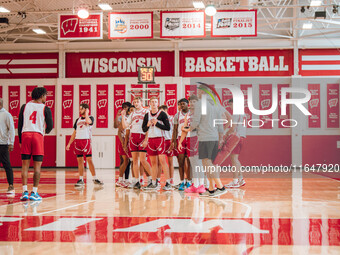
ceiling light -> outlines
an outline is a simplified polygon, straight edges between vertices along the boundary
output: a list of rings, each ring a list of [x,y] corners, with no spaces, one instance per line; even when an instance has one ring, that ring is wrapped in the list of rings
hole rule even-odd
[[[0,13],[8,13],[11,12],[7,9],[1,6],[0,7]]]
[[[36,29],[32,29],[35,33],[40,34],[45,34],[47,33],[43,30],[39,28],[34,28]]]
[[[201,9],[205,8],[205,4],[201,1],[193,1],[193,5],[195,9]]]
[[[77,13],[78,17],[82,19],[85,19],[89,17],[89,13],[87,9],[83,8],[80,8]]]
[[[312,0],[310,4],[311,7],[320,6],[322,5],[322,1],[320,0]]]
[[[99,3],[98,6],[103,10],[107,11],[108,10],[112,10],[112,8],[109,4],[105,3]]]
[[[211,16],[215,15],[217,11],[214,5],[208,5],[205,9],[205,11],[206,15]]]
[[[304,23],[303,25],[303,29],[312,29],[313,25],[312,23]]]

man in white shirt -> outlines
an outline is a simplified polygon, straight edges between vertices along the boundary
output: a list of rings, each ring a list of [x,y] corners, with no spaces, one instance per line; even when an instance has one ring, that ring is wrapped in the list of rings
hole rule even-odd
[[[9,152],[13,151],[14,148],[15,132],[13,119],[10,113],[3,108],[3,100],[4,99],[0,98],[0,162],[3,166],[6,172],[7,181],[9,185],[7,192],[10,196],[15,194],[13,183],[13,173],[12,168],[10,163],[10,159]]]

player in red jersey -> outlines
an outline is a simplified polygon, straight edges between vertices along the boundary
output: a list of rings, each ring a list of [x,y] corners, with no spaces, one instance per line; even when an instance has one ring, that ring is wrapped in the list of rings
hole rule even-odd
[[[94,119],[93,116],[89,116],[89,106],[86,104],[81,104],[79,109],[80,117],[75,121],[73,134],[72,134],[68,144],[65,149],[69,152],[71,144],[75,141],[74,149],[77,156],[78,167],[79,175],[79,179],[75,185],[75,187],[81,187],[85,185],[83,178],[84,170],[84,161],[83,159],[85,155],[93,179],[93,183],[97,185],[103,185],[103,182],[99,181],[99,180],[96,176],[95,168],[92,159],[92,148],[91,144],[92,132],[92,127],[94,123]]]
[[[35,201],[40,201],[42,200],[41,196],[37,192],[40,179],[40,174],[44,153],[44,133],[49,134],[53,127],[52,113],[49,108],[45,106],[47,92],[44,87],[37,87],[32,92],[32,100],[26,104],[22,105],[19,116],[18,125],[18,133],[21,150],[22,164],[22,174],[23,192],[20,200],[25,201],[29,199]],[[29,196],[27,186],[28,170],[29,168],[31,157],[33,157],[33,165],[34,171],[33,182],[33,190]]]
[[[163,189],[166,190],[170,190],[171,188],[169,170],[166,160],[166,157],[164,131],[170,131],[170,125],[167,114],[165,112],[158,109],[158,97],[151,97],[149,102],[150,106],[150,112],[145,114],[142,127],[144,132],[148,132],[148,141],[144,141],[144,146],[147,142],[147,149],[148,153],[151,163],[151,170],[152,182],[145,189],[152,190],[157,189],[157,183],[156,181],[158,169],[158,160],[161,164],[162,168],[164,171],[167,179],[166,184]]]
[[[126,111],[122,111],[121,116],[122,114],[122,125],[123,129],[130,127],[129,149],[132,155],[133,161],[133,167],[134,177],[132,181],[133,188],[137,189],[141,188],[139,177],[140,173],[140,163],[142,164],[145,170],[149,173],[151,172],[151,168],[149,164],[146,159],[146,149],[142,145],[145,139],[145,133],[142,128],[143,120],[146,113],[148,113],[148,110],[142,107],[142,99],[139,97],[135,97],[132,102],[136,109],[133,113],[129,115],[127,119],[125,118],[126,114]]]

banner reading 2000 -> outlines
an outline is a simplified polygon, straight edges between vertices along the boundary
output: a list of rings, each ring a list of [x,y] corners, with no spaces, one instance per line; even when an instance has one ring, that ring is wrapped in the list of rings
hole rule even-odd
[[[128,38],[132,39],[141,38],[153,38],[153,13],[149,12],[129,13],[120,12],[118,13],[109,13],[109,39],[124,39]]]
[[[174,38],[197,37],[205,37],[205,15],[204,11],[185,11],[181,12],[161,12],[161,19],[160,38],[171,38],[176,37]]]

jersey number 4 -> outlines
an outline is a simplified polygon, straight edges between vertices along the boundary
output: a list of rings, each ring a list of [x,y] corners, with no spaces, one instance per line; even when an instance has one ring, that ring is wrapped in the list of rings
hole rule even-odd
[[[36,124],[36,121],[37,111],[35,111],[30,115],[29,120],[31,120],[33,124]]]

